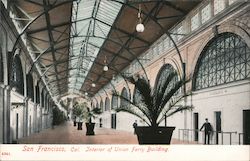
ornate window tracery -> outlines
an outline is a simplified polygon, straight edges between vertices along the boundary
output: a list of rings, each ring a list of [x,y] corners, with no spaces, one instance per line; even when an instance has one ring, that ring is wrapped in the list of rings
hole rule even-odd
[[[202,52],[195,69],[193,85],[193,90],[197,90],[217,86],[223,84],[245,79],[250,77],[250,49],[240,36],[236,35],[232,33],[223,33],[212,39],[205,47]]]

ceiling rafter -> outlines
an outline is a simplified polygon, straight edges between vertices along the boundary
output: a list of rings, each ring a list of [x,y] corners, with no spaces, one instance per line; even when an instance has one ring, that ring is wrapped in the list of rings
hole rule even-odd
[[[131,44],[135,38],[135,36],[131,37],[129,37],[129,38],[120,49],[117,53],[118,54],[114,57],[113,58],[109,63],[110,64],[115,60],[116,56],[121,54],[124,49],[125,45],[127,49],[128,45],[129,47],[129,44]],[[160,4],[160,2],[157,2],[154,7],[153,7],[149,13],[150,14],[152,14],[157,8]],[[147,22],[149,18],[147,15],[146,18],[143,19],[143,23],[146,24],[146,20]],[[98,79],[94,81],[98,82],[101,78],[101,76],[100,76],[97,78]],[[135,30],[134,33],[131,35],[136,35],[138,34]],[[90,86],[89,89],[91,88]]]
[[[54,43],[55,41],[53,36],[51,27],[50,16],[47,10],[48,7],[50,7],[49,1],[47,0],[43,0],[43,3],[44,11],[46,11],[45,14],[46,23],[48,28],[48,34],[51,48],[52,52],[53,61],[57,62],[55,61],[57,61],[55,55],[54,47]],[[57,69],[56,65],[54,65],[54,66],[56,73],[58,72]],[[56,75],[56,79],[58,79],[58,75]],[[59,85],[57,85],[57,88],[59,88]]]

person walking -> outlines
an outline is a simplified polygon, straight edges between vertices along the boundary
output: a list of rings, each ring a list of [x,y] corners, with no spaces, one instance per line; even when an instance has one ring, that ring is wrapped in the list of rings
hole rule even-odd
[[[137,121],[136,119],[134,123],[133,122],[134,134],[136,134]]]
[[[204,144],[210,144],[210,135],[212,132],[212,127],[210,123],[208,121],[208,117],[207,119],[206,117],[205,122],[200,129],[200,132],[204,127],[205,133]]]

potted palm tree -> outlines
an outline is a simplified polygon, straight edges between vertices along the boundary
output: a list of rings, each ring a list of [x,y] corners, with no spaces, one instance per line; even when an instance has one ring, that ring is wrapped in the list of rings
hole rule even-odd
[[[178,93],[179,89],[187,82],[183,80],[177,80],[177,74],[174,72],[167,75],[159,84],[152,89],[149,82],[144,78],[136,77],[138,78],[132,77],[125,77],[130,83],[134,84],[136,89],[139,93],[140,101],[133,101],[133,102],[126,98],[120,95],[115,92],[114,95],[118,96],[122,99],[129,103],[127,105],[118,107],[116,110],[118,112],[127,112],[136,116],[143,120],[148,126],[137,126],[135,129],[137,136],[139,144],[170,144],[171,139],[173,131],[176,127],[170,127],[162,126],[158,125],[163,121],[165,117],[168,117],[178,112],[185,110],[191,109],[191,106],[185,106],[180,103],[186,95]]]
[[[90,108],[88,107],[86,107],[84,113],[84,118],[85,118],[87,122],[85,123],[86,127],[86,135],[95,135],[94,131],[95,123],[92,122],[92,118],[94,118],[98,115],[102,113],[101,109],[100,108],[96,108],[96,107],[90,110]],[[86,106],[88,105],[86,104],[85,104]]]
[[[73,110],[72,112],[74,116],[75,120],[73,121],[77,123],[77,130],[82,130],[82,126],[84,115],[85,106],[86,105],[77,103],[73,106]]]

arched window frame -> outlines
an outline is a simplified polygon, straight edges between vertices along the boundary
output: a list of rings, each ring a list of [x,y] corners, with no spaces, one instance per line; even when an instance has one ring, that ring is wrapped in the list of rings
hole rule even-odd
[[[10,83],[12,87],[16,87],[16,90],[19,94],[24,95],[24,85],[23,70],[21,62],[21,60],[17,54],[14,58],[12,65],[11,79]]]
[[[178,74],[174,67],[170,64],[164,64],[159,71],[156,78],[155,83],[155,87],[153,88],[158,88],[160,84],[161,84],[164,79],[165,78],[171,73],[175,73],[176,75],[171,82],[165,91],[165,93],[168,93],[170,90],[179,79],[180,79]],[[179,92],[180,94],[180,91],[181,89],[175,93],[176,96]]]
[[[31,99],[34,103],[34,90],[33,81],[33,77],[31,73],[30,73],[26,75],[27,89],[27,95],[30,99],[31,97]]]
[[[129,100],[130,100],[130,97],[128,91],[124,86],[121,93],[121,96]],[[130,103],[129,102],[121,98],[120,104],[121,108],[122,106],[126,106]]]
[[[111,109],[116,109],[118,106],[118,96],[112,95],[111,105]]]
[[[110,109],[110,99],[107,97],[106,96],[105,103],[105,111],[109,111]]]
[[[99,104],[100,103],[96,102],[96,108],[99,108]]]
[[[192,88],[194,91],[208,88],[213,87],[224,84],[242,80],[250,78],[250,49],[241,37],[233,33],[226,32],[218,35],[209,41],[202,51],[195,67]]]
[[[100,103],[100,107],[101,111],[104,111],[103,102],[101,98]]]

